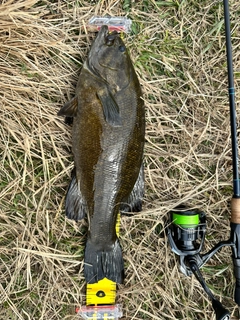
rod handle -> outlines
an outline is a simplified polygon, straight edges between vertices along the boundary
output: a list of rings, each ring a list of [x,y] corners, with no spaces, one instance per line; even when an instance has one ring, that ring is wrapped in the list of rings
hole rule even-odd
[[[236,224],[240,224],[240,198],[232,198],[231,201],[231,222]]]

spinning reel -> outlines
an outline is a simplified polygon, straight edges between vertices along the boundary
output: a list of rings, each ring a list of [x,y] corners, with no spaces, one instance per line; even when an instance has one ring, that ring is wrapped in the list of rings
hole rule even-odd
[[[180,269],[182,273],[188,276],[194,275],[199,282],[211,301],[216,315],[216,320],[230,320],[230,315],[228,310],[223,307],[219,300],[216,299],[206,283],[199,269],[220,249],[225,246],[234,246],[233,241],[224,241],[220,242],[211,250],[207,253],[201,254],[205,238],[206,228],[206,217],[205,213],[196,209],[188,210],[182,207],[178,208],[169,212],[169,223],[167,229],[167,235],[172,251],[179,256]]]

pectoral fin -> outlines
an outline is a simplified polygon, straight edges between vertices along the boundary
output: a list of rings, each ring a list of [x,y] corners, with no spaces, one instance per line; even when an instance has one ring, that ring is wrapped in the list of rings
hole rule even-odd
[[[101,102],[103,109],[104,117],[107,122],[111,125],[115,127],[117,126],[121,126],[122,124],[122,122],[120,114],[119,107],[112,94],[106,89],[107,90],[102,90],[97,92],[97,95]]]
[[[68,102],[64,104],[64,105],[59,111],[57,115],[59,116],[63,116],[72,117],[76,116],[77,111],[78,101],[77,97],[76,96],[73,98]]]

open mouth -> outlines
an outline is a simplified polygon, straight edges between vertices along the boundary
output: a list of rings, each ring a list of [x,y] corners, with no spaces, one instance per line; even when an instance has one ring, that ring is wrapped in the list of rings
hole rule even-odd
[[[113,45],[115,40],[118,36],[118,35],[117,31],[112,31],[114,32],[109,33],[109,31],[105,38],[105,42],[107,46],[111,46]]]

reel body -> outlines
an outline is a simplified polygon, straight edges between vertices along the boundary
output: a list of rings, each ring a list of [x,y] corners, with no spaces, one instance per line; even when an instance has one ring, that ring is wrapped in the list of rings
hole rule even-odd
[[[206,216],[204,212],[197,210],[187,210],[183,208],[179,208],[175,210],[169,212],[170,218],[170,225],[168,229],[168,236],[173,253],[174,252],[179,255],[184,255],[195,254],[199,253],[202,249],[205,237],[206,229]]]
[[[170,246],[173,252],[179,256],[180,271],[187,276],[195,275],[195,276],[210,299],[216,315],[216,320],[230,320],[230,314],[214,296],[208,287],[200,271],[200,269],[214,254],[224,246],[234,246],[233,241],[224,241],[220,242],[211,250],[205,254],[201,254],[204,243],[206,231],[206,217],[205,213],[197,209],[189,210],[183,207],[179,207],[169,212],[169,219],[167,229],[167,234]]]

